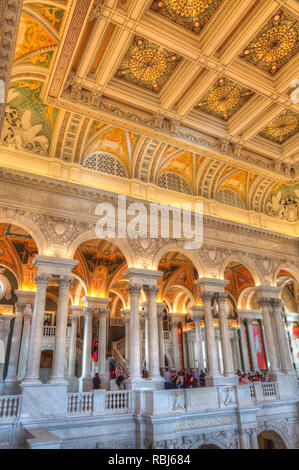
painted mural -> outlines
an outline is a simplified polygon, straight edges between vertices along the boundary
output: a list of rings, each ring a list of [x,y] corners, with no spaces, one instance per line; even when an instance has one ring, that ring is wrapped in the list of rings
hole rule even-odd
[[[193,173],[192,156],[192,152],[183,151],[168,161],[165,166],[163,166],[161,171],[166,172],[171,171],[179,174],[185,178],[192,187],[193,185]]]
[[[85,156],[94,152],[98,151],[105,152],[109,153],[118,157],[125,167],[129,170],[129,160],[130,144],[128,134],[122,130],[118,128],[113,128],[103,133],[90,144],[85,151]],[[92,127],[92,132],[96,133],[100,128],[98,123]]]
[[[7,104],[5,112],[5,118],[2,131],[2,140],[4,144],[15,148],[19,150],[24,150],[45,156],[49,155],[48,154],[51,138],[58,112],[58,110],[50,106],[45,105],[40,98],[40,94],[42,87],[42,82],[33,80],[17,80],[11,84],[8,94]]]
[[[0,263],[10,268],[15,274],[19,281],[20,288],[28,290],[35,290],[35,283],[34,276],[37,271],[37,269],[32,262],[34,258],[38,253],[37,247],[35,242],[29,234],[19,227],[9,224],[0,224]]]
[[[254,281],[251,274],[246,267],[241,264],[232,262],[226,268],[224,274],[224,279],[229,281],[226,287],[226,291],[227,291],[231,294],[237,304],[237,302],[240,294],[245,288],[250,287],[254,287],[255,285]]]
[[[125,259],[120,250],[116,246],[109,242],[104,240],[92,240],[80,245],[76,252],[75,257],[79,262],[73,272],[77,274],[81,277],[86,284],[89,295],[94,295],[103,296],[108,294],[108,287],[112,279],[116,272],[122,265],[125,270],[126,264]]]
[[[43,4],[39,3],[30,3],[25,5],[40,15],[53,27],[58,31],[59,31],[61,26],[64,15],[64,10],[58,7],[56,7],[52,5]]]
[[[22,63],[26,63],[34,65],[39,65],[45,67],[49,67],[54,49],[57,45],[57,42],[45,28],[34,19],[22,13],[21,18],[14,58],[15,62]]]
[[[266,364],[264,348],[263,344],[261,326],[257,323],[259,322],[254,322],[252,326],[253,337],[258,365],[259,370],[266,370]]]
[[[265,210],[268,215],[278,217],[286,220],[290,222],[294,222],[299,220],[299,184],[291,186],[280,184],[276,184],[268,194],[265,205]]]

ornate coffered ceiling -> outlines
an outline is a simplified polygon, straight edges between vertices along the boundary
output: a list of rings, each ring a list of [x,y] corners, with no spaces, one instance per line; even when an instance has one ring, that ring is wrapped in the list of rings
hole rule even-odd
[[[68,168],[80,168],[91,153],[102,151],[108,153],[104,164],[96,163],[98,171],[109,168],[123,177],[138,179],[151,184],[236,205],[245,209],[266,211],[266,199],[269,214],[279,214],[289,221],[295,220],[286,192],[296,201],[299,176],[298,125],[299,105],[294,99],[292,81],[298,77],[298,2],[291,0],[212,0],[208,1],[184,0],[71,0],[31,2],[24,0],[13,57],[5,120],[2,130],[1,151],[13,150],[20,153],[24,161],[32,155],[48,161],[51,169],[60,162]],[[278,204],[271,192],[278,184],[284,188]],[[278,208],[285,200],[289,202],[287,211]],[[108,163],[109,154],[115,161]],[[89,160],[87,168],[93,168]]]

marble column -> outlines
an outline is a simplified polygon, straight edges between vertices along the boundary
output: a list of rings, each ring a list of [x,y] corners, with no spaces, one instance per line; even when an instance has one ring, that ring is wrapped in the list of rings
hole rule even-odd
[[[23,327],[21,345],[20,350],[18,370],[18,378],[19,380],[23,379],[26,371],[26,367],[28,356],[29,344],[30,332],[32,316],[32,308],[31,304],[26,304],[24,311],[23,318]]]
[[[54,348],[52,372],[49,382],[51,384],[66,384],[65,370],[66,350],[67,319],[68,315],[69,291],[73,278],[70,276],[59,276],[59,293],[57,309],[56,322],[55,347]]]
[[[129,362],[130,341],[130,310],[126,309],[125,308],[122,312],[124,320],[125,326],[125,360]]]
[[[225,305],[226,293],[217,293],[216,295],[218,306],[218,313],[221,343],[223,364],[223,372],[224,376],[229,377],[234,375],[234,372],[232,359],[230,342],[228,324],[227,319],[227,315]]]
[[[179,350],[178,331],[179,319],[174,316],[172,313],[171,318],[172,337],[173,347],[173,356],[174,362],[173,367],[177,369],[180,369],[180,361]]]
[[[271,302],[273,311],[274,321],[275,326],[277,335],[282,367],[282,371],[285,373],[293,372],[293,368],[291,364],[288,346],[286,336],[285,330],[282,318],[282,303],[280,299],[273,299]]]
[[[158,321],[158,326],[159,346],[159,358],[160,368],[165,368],[165,354],[164,335],[164,326],[163,328],[164,316],[165,316],[164,311],[166,304],[164,303],[157,303]]]
[[[0,395],[1,395],[5,394],[4,387],[4,378],[3,376],[5,363],[5,359],[7,348],[8,337],[10,332],[11,325],[11,321],[14,317],[13,315],[9,314],[3,314],[5,315],[0,315]]]
[[[269,367],[270,363],[269,358],[268,349],[266,341],[265,333],[263,320],[260,320],[261,329],[263,345],[265,357],[266,367],[267,370],[269,370]]]
[[[146,305],[142,304],[144,309],[141,314],[144,320],[144,342],[145,362],[145,368],[148,372],[149,370],[149,335],[148,324],[148,320],[147,303]],[[142,335],[141,336],[141,342],[143,342],[143,330],[141,330]],[[142,352],[142,347],[141,350]],[[142,358],[142,353],[141,356]]]
[[[235,328],[234,335],[234,339],[236,351],[237,361],[237,369],[242,370],[242,364],[240,348],[239,335],[239,331],[236,329]]]
[[[240,333],[241,347],[241,351],[243,363],[243,372],[245,372],[249,371],[250,367],[249,361],[247,344],[245,334],[245,325],[244,320],[242,317],[240,320]]]
[[[98,349],[98,371],[101,381],[101,388],[105,387],[105,384],[109,383],[109,376],[106,372],[110,373],[106,369],[106,360],[107,340],[107,336],[106,332],[107,332],[106,326],[107,320],[107,306],[105,309],[104,305],[102,308],[98,308],[97,311],[99,315],[99,326]]]
[[[213,321],[211,301],[212,301],[212,297],[211,293],[207,292],[202,292],[200,295],[203,301],[204,305],[204,312],[205,333],[206,341],[207,363],[207,368],[208,378],[210,381],[214,377],[219,375],[219,371],[217,355],[217,346],[216,342],[214,326]]]
[[[68,378],[71,379],[75,378],[76,353],[76,342],[77,338],[78,322],[79,317],[73,313],[71,319],[71,332],[70,337],[69,352],[68,373]]]
[[[20,343],[22,330],[23,316],[24,305],[18,302],[16,306],[16,311],[13,331],[11,343],[7,374],[5,381],[5,393],[10,394],[14,394],[18,393],[19,389],[17,378],[17,370],[18,362],[20,347]]]
[[[263,297],[258,297],[258,301],[262,308],[263,319],[266,339],[268,350],[270,365],[270,373],[275,374],[279,373],[278,357],[274,338],[271,321],[270,314],[270,302],[269,298]]]
[[[203,343],[202,338],[201,321],[203,317],[204,313],[204,308],[201,306],[194,306],[196,307],[191,307],[192,318],[193,318],[195,325],[195,333],[196,347],[197,353],[198,367],[199,371],[204,370],[203,353]]]
[[[240,448],[243,449],[248,449],[250,448],[249,443],[249,438],[248,431],[246,430],[240,430],[239,432],[240,444]]]
[[[51,278],[51,274],[41,273],[37,273],[35,276],[36,288],[36,292],[34,308],[31,329],[27,364],[25,376],[22,383],[41,383],[39,376],[40,362],[41,351],[43,332],[44,313],[46,301],[46,295],[48,284]]]
[[[251,449],[259,449],[258,439],[257,434],[257,429],[254,428],[249,431],[250,439],[250,445]]]
[[[94,308],[85,307],[83,311],[84,313],[84,331],[83,344],[82,367],[82,374],[79,381],[79,390],[82,392],[87,391],[91,391],[93,387],[92,381],[91,370],[91,353],[92,331],[92,322],[93,318]]]
[[[149,348],[149,379],[161,381],[160,369],[159,352],[158,322],[157,309],[157,294],[159,290],[158,286],[153,285],[151,286],[144,286],[144,289],[147,294],[148,298],[148,340]]]
[[[252,328],[252,322],[250,318],[245,318],[245,321],[247,329],[248,341],[250,352],[251,361],[252,369],[253,371],[257,371],[259,370],[256,352]]]
[[[140,330],[139,307],[139,298],[141,290],[141,286],[132,284],[128,286],[130,298],[130,381],[135,382],[141,380],[140,369],[141,369],[140,346]]]

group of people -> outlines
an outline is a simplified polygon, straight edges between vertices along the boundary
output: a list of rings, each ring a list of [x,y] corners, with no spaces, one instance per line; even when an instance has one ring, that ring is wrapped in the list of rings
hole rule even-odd
[[[166,368],[161,371],[161,375],[163,376],[165,385],[165,389],[195,388],[199,386],[205,386],[205,378],[206,374],[202,369],[199,374],[198,369],[186,369],[177,371],[177,369],[172,369]]]
[[[115,379],[119,389],[124,380],[124,371],[121,365],[116,363],[115,359],[111,358],[110,357],[109,364],[109,375],[110,379]],[[101,381],[98,373],[96,373],[93,379],[93,388],[95,389],[99,389],[100,387]]]
[[[239,370],[238,369],[237,374],[239,378],[239,382],[241,385],[259,381],[262,382],[270,382],[271,380],[269,373],[265,372],[261,373],[257,371],[256,372],[250,371],[247,373],[243,373]]]

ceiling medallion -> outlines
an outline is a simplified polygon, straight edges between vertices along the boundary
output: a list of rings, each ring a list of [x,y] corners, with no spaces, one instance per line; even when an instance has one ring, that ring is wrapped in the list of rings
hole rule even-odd
[[[151,6],[151,10],[165,17],[189,30],[199,34],[200,32],[215,12],[222,0],[155,0]]]
[[[130,70],[134,76],[138,79],[146,81],[154,81],[162,75],[166,71],[167,65],[167,59],[163,53],[158,50],[154,49],[137,50],[130,60]]]
[[[153,43],[146,41],[144,38],[136,37],[128,51],[119,69],[116,74],[117,77],[151,90],[156,92],[160,91],[162,87],[174,71],[181,59],[178,55],[163,48]]]
[[[248,98],[253,95],[252,91],[243,88],[237,84],[221,77],[212,88],[207,92],[202,100],[198,103],[197,107],[204,111],[226,120],[247,101]]]
[[[169,2],[171,9],[181,16],[186,17],[195,17],[206,10],[210,5],[212,2],[212,0],[169,0]]]
[[[299,33],[299,27],[297,21],[279,10],[265,26],[251,43],[242,51],[241,58],[245,59],[252,64],[264,70],[273,75],[286,63],[294,56],[299,48],[299,43],[298,39]]]
[[[271,139],[279,143],[283,143],[285,141],[290,137],[295,134],[299,127],[299,121],[298,116],[290,112],[280,116],[272,121],[266,128],[261,135]]]

